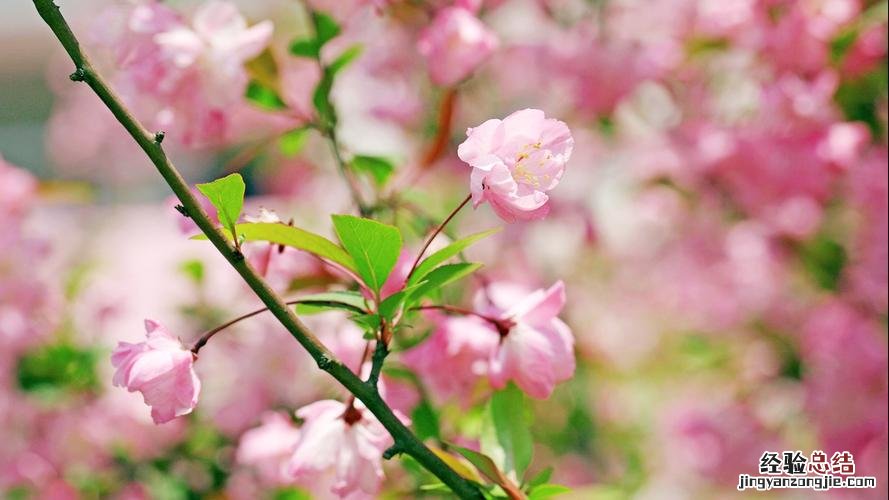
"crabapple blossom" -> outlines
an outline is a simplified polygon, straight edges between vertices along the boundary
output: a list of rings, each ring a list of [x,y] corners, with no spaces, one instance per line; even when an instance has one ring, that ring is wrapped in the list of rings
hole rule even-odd
[[[418,52],[427,60],[431,79],[436,84],[442,86],[452,86],[466,78],[490,57],[499,44],[497,36],[492,32],[470,11],[464,8],[454,6],[441,9],[436,15],[431,24],[424,29],[417,43]]]
[[[342,497],[358,494],[372,495],[377,492],[383,479],[382,454],[394,441],[385,429],[368,410],[353,405],[349,406],[334,400],[322,400],[300,408],[295,414],[305,421],[288,466],[288,471],[298,484],[316,485],[320,482],[330,484],[330,491]]]
[[[444,398],[468,396],[477,382],[487,374],[489,359],[498,347],[499,338],[496,329],[488,322],[476,316],[446,316],[438,314],[430,314],[429,318],[434,322],[434,329],[429,338],[421,344],[405,352],[401,359],[409,367],[417,371],[435,395]]]
[[[508,331],[499,332],[502,338],[491,354],[488,370],[490,382],[496,388],[503,388],[510,380],[532,397],[543,399],[548,398],[557,383],[570,379],[575,371],[574,341],[571,329],[557,317],[565,305],[566,297],[563,283],[559,281],[547,289],[538,289],[529,293],[517,286],[495,282],[476,295],[476,309],[486,315],[498,317],[509,326]]]
[[[152,407],[151,415],[155,423],[164,423],[176,417],[191,413],[196,404],[202,386],[193,368],[194,354],[182,346],[181,342],[159,324],[151,320],[145,320],[146,341],[137,343],[120,342],[112,354],[111,363],[116,369],[113,379],[114,386],[125,387],[131,392],[138,391],[142,393],[145,403]]]
[[[520,220],[530,220],[544,218],[549,211],[547,192],[558,185],[573,149],[574,139],[565,123],[555,119],[547,119],[542,110],[524,109],[515,112],[503,119],[490,119],[478,126],[467,129],[467,138],[458,148],[458,157],[472,167],[470,186],[474,208],[487,201],[503,220],[510,223]]]
[[[202,4],[195,13],[190,26],[181,26],[156,34],[154,38],[164,56],[170,60],[177,69],[195,68],[201,70],[203,93],[210,102],[226,103],[240,96],[247,77],[242,68],[243,63],[260,53],[269,41],[273,30],[272,23],[266,20],[248,28],[246,21],[233,3],[220,1],[211,1]]]
[[[261,417],[262,422],[260,426],[248,430],[241,436],[236,455],[236,460],[240,463],[254,466],[265,481],[272,483],[285,483],[289,478],[287,471],[287,463],[300,437],[300,431],[294,425],[287,415],[276,412],[267,412]]]

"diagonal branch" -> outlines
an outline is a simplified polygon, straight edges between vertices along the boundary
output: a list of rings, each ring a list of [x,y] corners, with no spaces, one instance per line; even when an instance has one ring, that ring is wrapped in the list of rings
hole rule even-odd
[[[93,90],[147,155],[180,201],[186,214],[193,220],[214,246],[239,274],[270,311],[311,356],[322,370],[327,372],[344,386],[372,412],[392,436],[397,446],[415,459],[462,498],[483,498],[478,488],[455,472],[418,439],[398,418],[372,386],[365,383],[332,354],[301,322],[287,305],[249,265],[241,254],[211,221],[179,172],[167,157],[161,146],[163,133],[153,134],[145,129],[125,107],[117,95],[94,69],[58,8],[52,0],[32,0],[39,14],[51,29],[73,61],[76,68],[70,79],[84,82]]]

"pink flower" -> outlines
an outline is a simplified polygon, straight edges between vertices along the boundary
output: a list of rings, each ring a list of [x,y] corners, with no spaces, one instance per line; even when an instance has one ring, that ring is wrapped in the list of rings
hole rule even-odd
[[[37,182],[33,175],[28,172],[9,163],[0,155],[0,220],[3,220],[4,216],[9,215],[19,216],[25,212],[30,205],[36,194]]]
[[[178,68],[200,67],[203,73],[203,93],[212,102],[228,103],[242,95],[243,87],[234,83],[246,83],[246,76],[242,67],[243,63],[259,54],[269,42],[272,32],[272,23],[267,20],[248,28],[246,21],[232,2],[210,1],[201,5],[195,13],[190,27],[182,26],[156,34],[154,39],[165,56]]]
[[[518,287],[502,284],[492,284],[485,293],[481,293],[476,298],[476,309],[490,315],[503,319],[510,328],[502,334],[501,342],[490,356],[489,377],[492,386],[499,389],[505,387],[508,381],[512,381],[532,397],[544,399],[549,397],[557,383],[572,378],[575,368],[573,335],[569,327],[557,317],[565,305],[566,299],[563,282],[559,281],[546,290],[539,289],[527,294]]]
[[[145,320],[147,341],[134,344],[126,342],[120,342],[112,354],[112,365],[117,369],[113,378],[113,385],[127,388],[129,392],[138,391],[142,393],[145,403],[152,407],[151,415],[155,423],[164,423],[176,417],[191,413],[197,402],[201,384],[193,368],[194,355],[160,325],[152,320]]]
[[[525,109],[513,113],[502,120],[496,119],[487,120],[479,126],[467,130],[467,139],[458,148],[459,158],[473,167],[470,186],[474,207],[488,200],[495,212],[509,224],[517,220],[530,220],[544,218],[549,211],[547,192],[558,184],[573,149],[574,141],[568,128],[563,121],[546,118],[543,111],[532,109]]]
[[[430,315],[436,326],[429,338],[418,346],[405,352],[401,359],[405,364],[417,372],[435,395],[444,398],[455,396],[469,396],[477,382],[487,374],[489,360],[498,348],[499,337],[497,331],[489,322],[474,316],[454,316]]]
[[[244,433],[241,438],[237,451],[236,458],[239,463],[256,467],[261,476],[265,481],[275,484],[285,482],[289,477],[286,471],[287,462],[299,440],[300,432],[286,415],[275,412],[267,412],[262,417],[262,424]]]
[[[348,407],[340,402],[332,400],[321,400],[297,410],[296,415],[305,421],[289,465],[289,471],[297,482],[314,485],[326,475],[334,475],[330,491],[342,497],[361,493],[372,495],[377,492],[383,479],[382,454],[393,442],[392,438],[379,422],[364,408]]]
[[[451,86],[466,78],[484,62],[498,46],[498,40],[495,34],[488,30],[482,22],[470,11],[459,7],[447,7],[438,12],[430,25],[423,30],[417,43],[417,48],[420,54],[427,59],[431,78],[434,83],[441,86]]]

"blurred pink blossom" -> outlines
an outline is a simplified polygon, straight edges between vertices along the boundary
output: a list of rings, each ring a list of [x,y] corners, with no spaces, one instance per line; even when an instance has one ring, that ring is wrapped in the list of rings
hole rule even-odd
[[[474,207],[486,201],[490,203],[497,215],[507,222],[544,218],[549,211],[547,191],[553,189],[559,182],[572,152],[574,142],[566,123],[553,119],[547,119],[542,110],[524,109],[513,113],[502,120],[490,119],[478,126],[467,130],[467,138],[458,148],[458,157],[472,167],[470,186]]]
[[[179,340],[173,336],[157,323],[146,319],[145,324],[147,341],[134,344],[121,341],[112,354],[112,364],[116,369],[113,380],[115,386],[126,387],[129,392],[141,391],[146,404],[152,407],[151,414],[155,423],[164,423],[176,417],[191,413],[197,402],[201,384],[193,368],[195,356],[190,350],[184,348]]]
[[[447,7],[440,10],[430,24],[420,35],[417,45],[418,52],[426,58],[431,78],[434,83],[441,86],[452,86],[471,75],[491,54],[498,46],[497,36],[492,32],[469,10],[459,7]]]
[[[288,471],[297,483],[316,488],[321,484],[331,484],[330,491],[341,497],[348,497],[354,494],[371,496],[377,493],[383,480],[382,453],[394,443],[390,435],[369,411],[353,406],[348,409],[345,404],[332,400],[322,400],[300,408],[295,414],[305,421],[301,428],[301,434],[289,463]]]
[[[262,424],[247,431],[241,436],[236,455],[238,463],[256,467],[260,475],[265,482],[272,484],[284,484],[289,478],[287,471],[287,463],[293,452],[296,445],[300,438],[300,431],[294,425],[288,416],[277,412],[267,412],[261,416]]]

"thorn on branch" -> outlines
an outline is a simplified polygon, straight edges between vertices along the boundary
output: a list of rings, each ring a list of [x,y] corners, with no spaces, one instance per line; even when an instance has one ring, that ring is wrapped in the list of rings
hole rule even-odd
[[[398,455],[399,455],[405,452],[398,443],[397,443],[384,451],[382,456],[385,460],[389,460]]]
[[[245,258],[244,254],[239,250],[241,249],[235,249],[232,254],[232,258],[234,262],[239,262],[244,260]]]
[[[191,217],[190,216],[187,210],[183,205],[179,204],[178,204],[173,207],[176,209],[177,213],[178,212],[183,216],[187,218]]]
[[[74,72],[69,75],[69,79],[76,82],[81,82],[85,80],[85,73],[83,69],[83,68],[78,67]]]
[[[332,366],[333,360],[327,355],[322,354],[318,357],[317,362],[319,369],[326,371]]]
[[[154,140],[155,144],[160,145],[163,141],[165,137],[165,132],[163,131],[157,131],[154,136]]]

